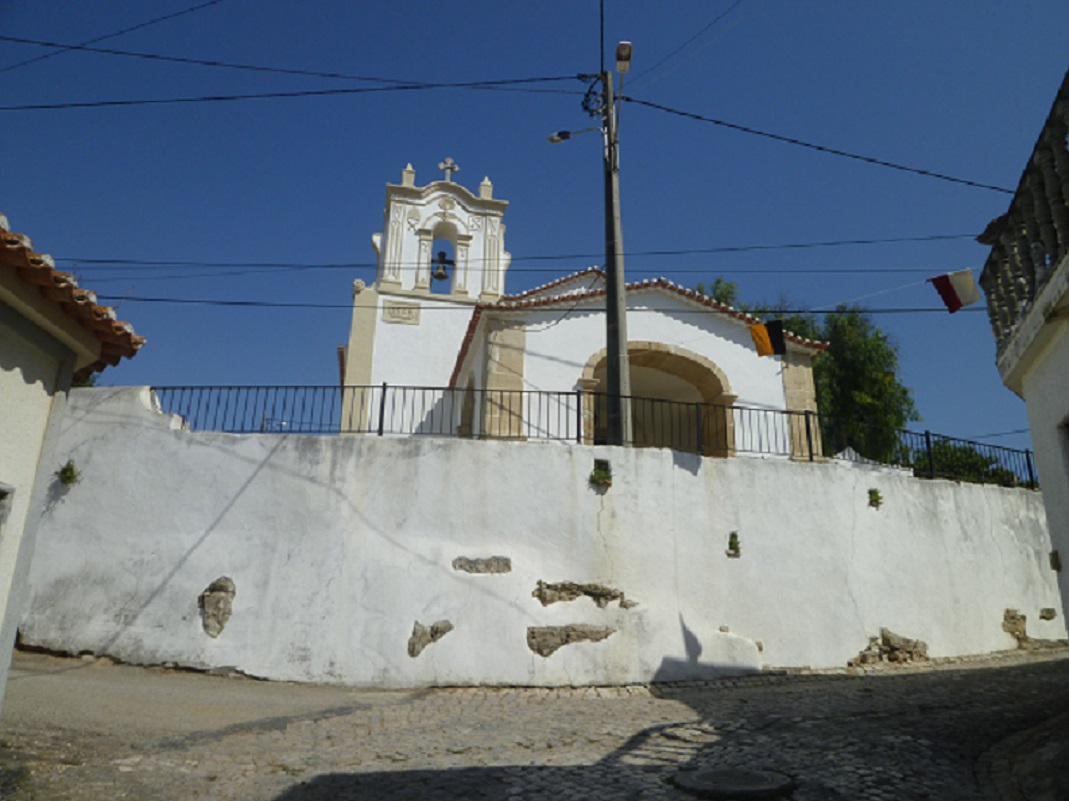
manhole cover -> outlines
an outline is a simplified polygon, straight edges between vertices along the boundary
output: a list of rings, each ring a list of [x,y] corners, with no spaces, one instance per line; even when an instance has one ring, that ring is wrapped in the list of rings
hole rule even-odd
[[[795,787],[794,779],[784,774],[769,770],[747,770],[746,769],[702,769],[690,771],[680,771],[673,776],[672,781],[679,788],[703,798],[742,801],[752,799],[773,799],[782,798],[790,794]]]

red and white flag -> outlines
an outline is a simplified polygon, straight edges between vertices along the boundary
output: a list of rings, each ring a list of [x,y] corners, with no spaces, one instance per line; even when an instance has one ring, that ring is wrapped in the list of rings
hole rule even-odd
[[[971,270],[966,269],[948,273],[934,278],[928,279],[935,287],[950,313],[953,313],[964,307],[980,300],[980,294]]]

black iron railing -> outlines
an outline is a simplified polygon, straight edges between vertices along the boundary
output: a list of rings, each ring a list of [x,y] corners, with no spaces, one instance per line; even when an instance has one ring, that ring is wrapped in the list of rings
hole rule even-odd
[[[323,387],[304,386],[154,387],[161,411],[181,416],[189,429],[242,433],[337,434],[370,434],[380,436],[428,436],[601,444],[605,442],[606,395],[580,391],[505,390],[383,386]],[[942,478],[1036,488],[1032,453],[930,433],[872,427],[861,422],[830,419],[816,413],[632,397],[630,401],[633,447],[661,447],[709,456],[758,455],[812,461],[831,459],[898,466],[925,478]]]

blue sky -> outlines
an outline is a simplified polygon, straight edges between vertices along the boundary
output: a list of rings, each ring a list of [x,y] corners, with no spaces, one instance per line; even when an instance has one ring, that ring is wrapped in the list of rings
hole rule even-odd
[[[591,125],[579,104],[585,84],[575,79],[522,87],[547,91],[443,89],[120,107],[8,110],[11,106],[283,92],[381,86],[367,81],[237,70],[72,51],[1,72],[0,139],[5,154],[0,211],[88,287],[107,297],[149,342],[136,359],[104,373],[104,383],[168,385],[332,384],[337,382],[336,347],[348,337],[349,312],[342,309],[244,308],[143,302],[134,298],[187,298],[346,305],[354,278],[372,279],[370,236],[381,229],[384,188],[411,161],[419,185],[441,176],[435,165],[448,154],[462,166],[458,181],[474,189],[485,175],[509,205],[506,244],[514,259],[507,289],[516,292],[600,262],[603,229],[600,142],[595,135],[549,146],[547,133]],[[700,115],[991,185],[1015,187],[1067,65],[1064,32],[1069,29],[1069,5],[1060,0],[1028,0],[1012,10],[994,0],[802,3],[797,0],[606,1],[606,47],[632,40],[635,56],[624,94]],[[722,275],[740,284],[742,299],[822,308],[854,299],[875,309],[938,305],[925,276],[982,266],[988,251],[968,238],[911,243],[655,256],[650,251],[974,234],[1007,208],[1010,196],[832,156],[626,103],[621,112],[622,207],[628,279],[662,275],[689,286]],[[599,70],[597,0],[376,4],[323,0],[221,0],[207,7],[100,42],[94,46],[170,56],[407,81],[450,82],[570,76]],[[915,392],[924,428],[965,438],[1026,428],[1025,406],[999,382],[986,314],[875,315],[900,348],[903,379]],[[198,0],[0,0],[0,36],[75,44],[198,5]],[[0,71],[50,49],[0,41]],[[348,265],[318,269],[232,267],[236,263]],[[1027,434],[989,439],[992,444],[1028,446]],[[146,262],[199,262],[200,266],[165,266]]]

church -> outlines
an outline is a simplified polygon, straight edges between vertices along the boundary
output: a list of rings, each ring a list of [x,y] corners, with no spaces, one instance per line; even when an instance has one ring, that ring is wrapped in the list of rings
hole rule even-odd
[[[386,423],[386,386],[406,395],[401,401],[391,395],[390,409],[399,403],[417,407],[415,432],[482,438],[567,441],[594,444],[605,442],[606,340],[605,317],[606,277],[602,269],[590,268],[515,295],[504,292],[511,256],[505,246],[507,201],[493,197],[494,185],[485,177],[475,194],[454,180],[457,165],[449,158],[440,164],[444,177],[419,187],[411,164],[403,170],[400,184],[387,184],[382,231],[371,236],[378,260],[374,283],[354,282],[352,323],[348,346],[339,349],[341,381],[346,390],[342,430],[366,432]],[[632,444],[724,456],[754,451],[808,459],[819,449],[819,437],[804,435],[804,414],[817,412],[811,360],[827,346],[785,332],[785,354],[760,358],[749,329],[760,321],[702,294],[660,277],[626,284],[628,352],[631,375]],[[769,416],[768,411],[798,413]]]

